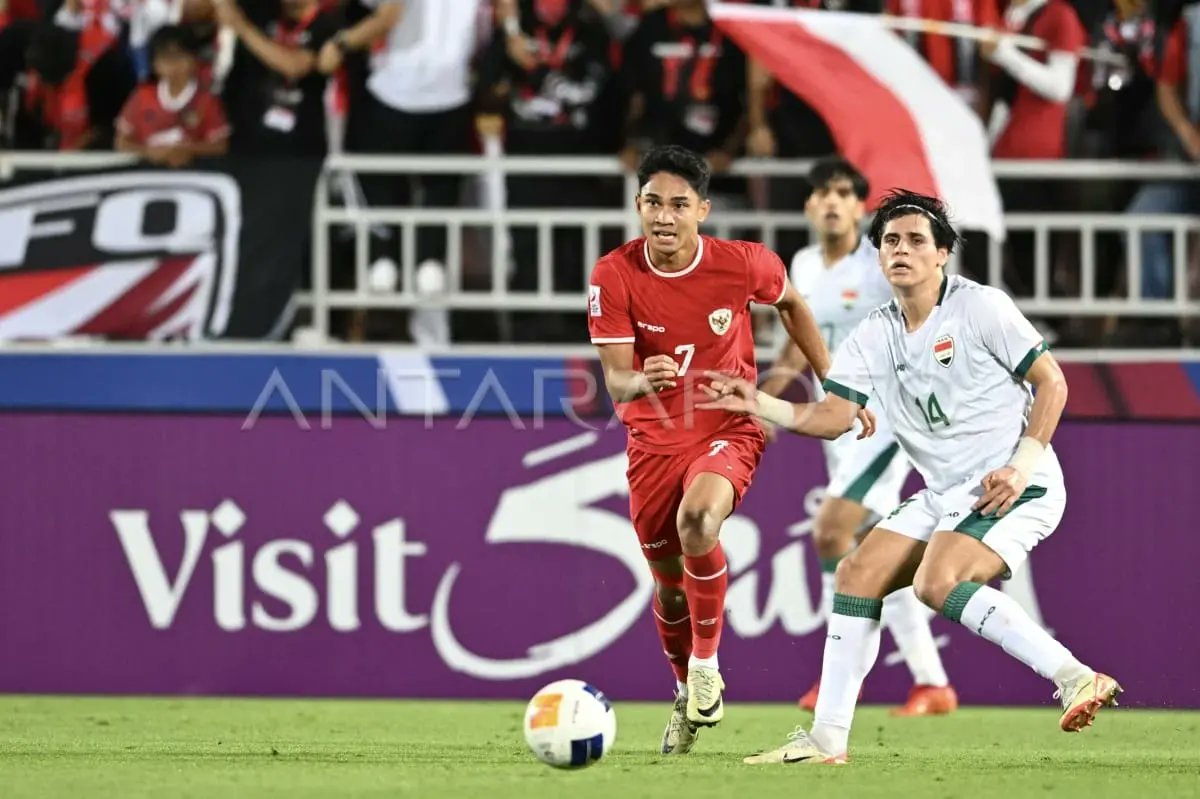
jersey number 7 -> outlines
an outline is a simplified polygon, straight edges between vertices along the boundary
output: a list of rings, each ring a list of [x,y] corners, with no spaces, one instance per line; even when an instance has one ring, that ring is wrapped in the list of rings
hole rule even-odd
[[[683,360],[678,372],[678,376],[684,376],[688,370],[695,351],[695,344],[682,344],[675,347],[674,354],[683,354]]]

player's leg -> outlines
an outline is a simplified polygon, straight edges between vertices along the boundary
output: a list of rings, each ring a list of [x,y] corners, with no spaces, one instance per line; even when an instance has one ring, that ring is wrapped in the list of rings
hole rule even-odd
[[[829,618],[836,589],[836,569],[841,560],[853,551],[857,543],[856,535],[868,521],[869,511],[860,503],[837,496],[828,495],[822,503],[814,519],[813,540],[821,571],[822,586],[819,613],[824,620]],[[799,707],[811,711],[815,709],[819,688],[819,680],[799,699]],[[831,487],[837,488],[832,482]]]
[[[858,502],[829,494],[822,503],[814,520],[813,541],[822,574],[822,590],[819,611],[823,618],[828,618],[832,605],[836,582],[835,574],[840,561],[852,552],[857,544],[857,536],[868,520],[869,510]]]
[[[721,475],[705,471],[692,478],[685,492],[676,520],[683,557],[683,582],[691,617],[692,649],[688,666],[688,718],[696,724],[709,725],[719,722],[724,712],[722,693],[725,686],[719,674],[718,652],[723,625],[728,575],[724,552],[719,540],[720,526],[733,508],[736,494],[731,483]]]
[[[879,652],[883,598],[911,584],[926,546],[922,540],[878,526],[868,534],[859,547],[839,564],[833,609],[828,621],[821,676],[821,688],[816,707],[812,734],[815,742],[831,755],[845,754],[854,711],[865,678],[874,664]]]
[[[692,636],[688,603],[683,587],[683,565],[681,556],[676,555],[648,562],[654,576],[655,590],[652,602],[652,612],[663,649],[676,679],[676,690],[680,693],[686,693],[688,661],[692,650]]]
[[[822,667],[821,686],[811,734],[798,727],[789,737],[788,742],[777,749],[746,758],[746,763],[813,763],[844,762],[847,755],[849,733],[863,680],[874,664],[879,651],[883,598],[898,589],[911,584],[925,550],[925,543],[938,519],[927,492],[922,492],[900,506],[866,536],[861,545],[838,565],[835,599],[827,627]]]
[[[814,532],[823,571],[850,551],[867,522],[881,518],[898,506],[904,483],[911,471],[911,465],[890,433],[861,441],[853,440],[828,442],[825,448],[831,475],[828,489],[829,499],[819,514]],[[919,602],[911,588],[905,588],[884,597],[881,623],[891,633],[913,677],[914,685],[905,704],[892,712],[896,715],[924,715],[950,712],[957,707],[957,697],[947,678],[930,626],[930,611]],[[800,700],[801,708],[814,710],[818,693],[815,687]],[[823,581],[823,604],[827,591],[832,602],[832,579]],[[827,605],[823,605],[824,617],[828,618]]]
[[[913,582],[919,598],[930,607],[994,643],[1056,685],[1064,710],[1059,724],[1064,731],[1079,731],[1090,724],[1101,707],[1114,704],[1121,687],[1114,679],[1081,663],[1070,651],[1033,620],[1013,598],[985,584],[992,580],[1008,577],[1023,564],[1032,548],[1053,531],[1061,518],[1066,498],[1060,485],[1052,490],[1033,486],[1004,517],[984,516],[969,510],[976,496],[968,495],[946,508],[947,514],[931,540],[927,554]]]
[[[913,685],[904,704],[890,711],[893,716],[911,716],[940,715],[952,712],[958,708],[957,695],[948,678],[930,626],[931,616],[929,609],[918,599],[913,588],[909,586],[889,594],[883,601],[881,623],[892,636],[912,675]]]
[[[676,689],[674,705],[662,738],[660,751],[664,754],[687,754],[694,747],[699,729],[686,718],[688,662],[692,647],[692,637],[688,604],[683,588],[683,564],[681,555],[648,561],[655,581],[655,592],[652,604],[653,615],[664,653],[670,663],[676,679]]]
[[[655,585],[651,611],[662,649],[675,676],[674,706],[663,737],[662,750],[664,754],[682,754],[692,750],[697,730],[686,721],[687,687],[687,665],[692,646],[690,615],[683,585],[683,567],[678,533],[675,527],[675,518],[681,496],[682,469],[677,458],[631,450],[629,456],[630,515],[643,553],[653,574]]]
[[[683,493],[676,519],[684,566],[684,587],[690,609],[693,637],[688,677],[688,717],[695,725],[710,726],[718,723],[724,716],[723,692],[724,684],[719,671],[718,652],[723,626],[728,574],[724,552],[719,539],[721,526],[749,487],[765,446],[765,438],[757,424],[747,423],[745,429],[730,430],[724,438],[710,442],[691,457],[682,483]]]
[[[881,623],[895,641],[913,678],[913,685],[905,704],[892,710],[892,715],[909,716],[944,714],[957,709],[957,696],[947,677],[930,625],[932,613],[918,599],[910,586],[884,597]],[[838,487],[843,498],[861,503],[873,517],[883,517],[899,505],[904,483],[911,471],[911,464],[890,435],[866,451],[874,457],[859,459],[865,465],[855,470],[855,479]]]

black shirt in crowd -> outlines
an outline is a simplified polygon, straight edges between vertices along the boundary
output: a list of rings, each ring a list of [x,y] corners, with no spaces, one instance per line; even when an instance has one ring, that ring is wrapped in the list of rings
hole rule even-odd
[[[226,80],[222,98],[232,125],[231,151],[235,153],[324,156],[327,152],[326,119],[324,96],[328,77],[315,70],[297,81],[290,81],[261,62],[243,43],[239,42],[233,66]],[[247,18],[270,39],[289,48],[302,48],[316,54],[340,29],[340,17],[318,9],[299,21],[288,20],[279,15],[276,2],[243,3]]]
[[[533,13],[523,13],[521,26],[532,63],[523,65],[514,60],[508,50],[507,36],[498,30],[480,63],[479,77],[483,108],[503,113],[506,118],[506,150],[511,153],[540,154],[570,154],[604,152],[606,135],[612,126],[612,117],[605,113],[612,108],[612,86],[611,39],[599,21],[581,20],[573,13],[556,27],[546,27]],[[494,108],[495,102],[503,102],[503,108]]]
[[[626,44],[623,67],[628,91],[643,98],[643,114],[630,130],[631,138],[661,143],[671,142],[701,152],[722,148],[741,123],[745,107],[746,63],[743,52],[709,20],[698,26],[685,26],[669,7],[647,14]]]

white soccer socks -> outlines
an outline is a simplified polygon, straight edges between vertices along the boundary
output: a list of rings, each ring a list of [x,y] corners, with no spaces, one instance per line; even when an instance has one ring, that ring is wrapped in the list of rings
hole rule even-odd
[[[1072,655],[1070,651],[1034,622],[1015,600],[1002,592],[987,586],[971,582],[962,582],[954,588],[945,601],[942,612],[945,617],[961,624],[982,637],[999,645],[1009,654],[1026,664],[1044,678],[1061,683],[1092,672]]]
[[[858,697],[865,677],[875,663],[880,645],[882,600],[835,594],[827,626],[819,693],[811,736],[821,749],[831,755],[847,753],[849,734]]]

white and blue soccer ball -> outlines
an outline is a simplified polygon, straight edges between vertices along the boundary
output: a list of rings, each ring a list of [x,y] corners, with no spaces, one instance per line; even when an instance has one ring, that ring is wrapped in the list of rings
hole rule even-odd
[[[540,689],[529,702],[524,717],[524,732],[527,745],[539,760],[556,768],[571,769],[585,768],[601,760],[612,748],[616,735],[616,717],[611,703],[600,690],[581,680],[566,679],[553,682]]]

